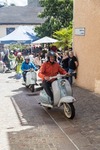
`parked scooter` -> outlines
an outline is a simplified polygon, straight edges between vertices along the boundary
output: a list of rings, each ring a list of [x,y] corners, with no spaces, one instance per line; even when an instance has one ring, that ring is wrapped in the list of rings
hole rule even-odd
[[[54,105],[51,105],[51,100],[49,96],[47,94],[44,89],[40,92],[41,102],[40,104],[43,106],[48,108],[59,107],[63,105],[64,109],[64,113],[67,118],[69,119],[73,119],[75,115],[75,109],[73,103],[76,101],[74,97],[73,98],[72,89],[69,83],[66,79],[62,78],[66,75],[56,75],[58,76],[50,77],[50,81],[52,79],[58,79],[56,80],[52,83],[52,88],[51,86],[52,90],[54,99]]]
[[[6,66],[2,60],[0,60],[0,73],[5,73],[6,69]]]
[[[41,81],[38,77],[37,79],[37,72],[33,69],[29,69],[31,70],[27,70],[26,73],[26,82],[25,83],[26,87],[30,89],[32,93],[33,92],[35,91],[35,85],[38,85],[42,83],[42,79]]]

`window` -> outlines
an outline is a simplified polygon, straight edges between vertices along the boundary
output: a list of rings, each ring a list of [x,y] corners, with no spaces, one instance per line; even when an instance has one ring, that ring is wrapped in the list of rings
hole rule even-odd
[[[14,28],[6,28],[6,35],[7,35],[14,31],[16,29]]]

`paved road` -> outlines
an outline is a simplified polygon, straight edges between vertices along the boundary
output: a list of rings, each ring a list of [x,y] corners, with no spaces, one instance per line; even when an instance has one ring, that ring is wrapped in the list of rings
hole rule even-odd
[[[40,106],[38,103],[40,100],[39,96],[39,92],[32,93],[29,91],[21,84],[23,82],[20,80],[16,80],[14,76],[14,72],[9,74],[0,74],[0,95],[1,93],[0,100],[0,107],[1,105],[0,114],[0,150],[100,150],[100,95],[96,95],[93,93],[83,89],[77,87],[73,87],[73,91],[74,95],[78,100],[75,104],[76,112],[76,116],[73,120],[69,120],[64,116],[63,109],[56,109],[48,110]]]

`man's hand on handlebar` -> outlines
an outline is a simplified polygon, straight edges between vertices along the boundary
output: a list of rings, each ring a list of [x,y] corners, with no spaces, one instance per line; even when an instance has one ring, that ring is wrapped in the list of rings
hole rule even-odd
[[[50,77],[46,76],[43,78],[48,81],[50,80]]]
[[[46,76],[43,78],[47,81],[51,81],[49,80],[54,79],[61,77],[68,77],[72,75],[69,73],[64,74],[66,75],[61,75],[59,74],[55,76],[50,77]]]
[[[69,77],[71,74],[70,73],[66,73],[66,77]]]
[[[24,70],[24,72],[29,72],[29,68],[28,70]]]

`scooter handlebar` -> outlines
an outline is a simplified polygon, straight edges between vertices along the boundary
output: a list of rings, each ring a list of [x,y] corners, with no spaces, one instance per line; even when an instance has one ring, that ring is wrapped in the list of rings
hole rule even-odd
[[[68,76],[66,74],[64,75],[58,74],[58,75],[51,77],[50,76],[50,80],[57,78],[57,79],[60,78]]]
[[[26,72],[34,72],[36,71],[32,68],[33,69],[23,70]]]

